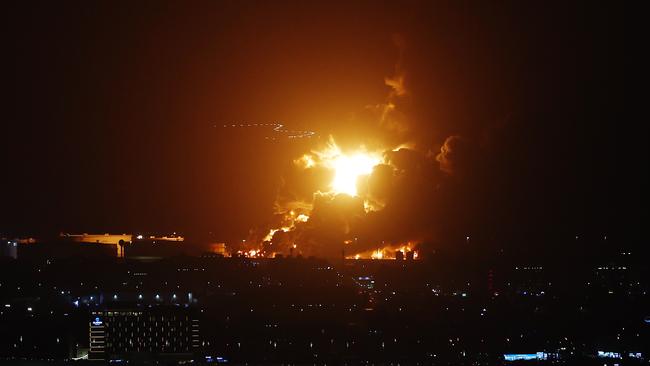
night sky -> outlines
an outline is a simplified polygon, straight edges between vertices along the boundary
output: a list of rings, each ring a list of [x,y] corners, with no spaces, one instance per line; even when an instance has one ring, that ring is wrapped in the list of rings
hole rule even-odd
[[[182,232],[189,236],[232,240],[247,237],[250,228],[265,224],[273,214],[274,204],[293,160],[333,135],[342,146],[405,143],[424,156],[436,156],[449,136],[461,136],[469,158],[461,160],[467,172],[443,199],[416,200],[438,208],[435,218],[426,207],[412,206],[409,210],[422,227],[436,226],[427,221],[447,217],[442,226],[506,236],[517,234],[562,235],[615,233],[629,235],[640,231],[647,184],[647,140],[626,102],[623,11],[591,3],[567,5],[563,2],[493,6],[437,5],[426,2],[341,2],[307,3],[221,1],[217,2],[78,2],[21,2],[3,6],[3,26],[5,113],[1,126],[3,183],[0,192],[0,233],[11,235],[47,235],[62,232]],[[367,107],[385,102],[391,91],[384,78],[403,74],[408,96],[397,106],[404,131],[373,129]],[[270,131],[223,128],[224,123],[273,123],[279,121],[291,129],[316,131],[317,138],[274,141],[264,139]],[[425,195],[439,184],[420,184],[415,191]]]

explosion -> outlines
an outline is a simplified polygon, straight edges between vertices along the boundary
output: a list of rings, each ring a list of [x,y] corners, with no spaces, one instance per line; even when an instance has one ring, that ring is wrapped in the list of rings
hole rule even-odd
[[[379,161],[379,160],[368,155],[358,154],[353,156],[339,156],[333,163],[335,173],[335,177],[331,185],[334,192],[338,194],[343,193],[352,196],[357,196],[357,181],[360,176],[370,174],[373,168]]]
[[[255,256],[300,255],[355,259],[414,259],[418,256],[412,240],[428,240],[430,215],[414,215],[418,207],[424,212],[431,212],[433,197],[439,186],[439,169],[431,151],[419,150],[404,144],[413,142],[409,132],[406,113],[410,94],[406,86],[407,79],[400,62],[404,45],[399,36],[393,40],[401,53],[394,74],[383,81],[390,90],[386,100],[376,105],[366,105],[361,115],[355,115],[348,127],[334,131],[325,145],[299,156],[283,174],[275,203],[275,212],[268,224],[251,231],[247,243],[254,245],[245,249],[256,251]],[[449,157],[448,165],[455,163],[455,155]]]
[[[330,191],[326,192],[334,195],[341,194],[346,194],[353,197],[358,195],[357,187],[360,178],[368,176],[372,171],[374,167],[383,162],[382,154],[375,152],[369,152],[362,148],[358,151],[348,154],[343,152],[332,138],[327,147],[320,151],[313,151],[312,154],[306,154],[295,162],[306,169],[321,166],[334,172],[334,176],[329,185]]]
[[[400,174],[399,166],[393,160],[405,153],[402,148],[379,150],[370,150],[362,145],[354,149],[344,150],[331,138],[322,149],[315,149],[294,160],[294,167],[298,179],[305,177],[318,177],[313,181],[318,183],[311,191],[312,198],[287,195],[288,199],[277,201],[273,225],[262,232],[251,236],[248,242],[256,246],[249,248],[248,256],[302,255],[343,256],[348,259],[384,259],[407,258],[410,252],[412,259],[416,258],[414,244],[410,242],[398,244],[393,241],[387,244],[380,240],[373,243],[372,236],[361,240],[352,233],[359,228],[358,224],[367,219],[371,213],[381,211],[384,207],[382,192],[390,186],[377,187],[377,178],[388,185]]]

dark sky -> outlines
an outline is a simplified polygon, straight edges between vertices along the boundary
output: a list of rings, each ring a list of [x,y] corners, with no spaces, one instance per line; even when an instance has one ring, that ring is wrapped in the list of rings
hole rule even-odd
[[[225,131],[224,123],[264,123],[281,121],[291,128],[316,130],[323,140],[329,134],[355,130],[355,116],[367,106],[384,102],[389,90],[383,79],[393,74],[397,63],[406,75],[410,98],[405,112],[409,127],[408,138],[420,148],[438,150],[448,135],[462,135],[488,151],[489,173],[481,178],[490,181],[490,215],[504,218],[500,225],[530,232],[591,232],[639,230],[640,209],[645,201],[647,141],[643,141],[625,102],[623,12],[596,4],[514,4],[497,6],[438,5],[427,2],[333,2],[298,4],[279,2],[70,2],[18,2],[3,9],[4,58],[9,61],[2,132],[2,178],[0,232],[11,234],[41,234],[69,232],[179,231],[200,237],[210,231],[223,240],[245,237],[248,229],[265,221],[270,215],[284,169],[296,157],[313,147],[307,142],[267,142],[257,133]],[[351,132],[344,136],[347,141],[363,138]]]

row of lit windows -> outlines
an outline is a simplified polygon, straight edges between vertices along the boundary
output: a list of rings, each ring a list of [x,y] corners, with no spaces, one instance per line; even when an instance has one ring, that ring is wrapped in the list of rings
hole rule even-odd
[[[127,316],[139,316],[143,314],[141,311],[94,311],[93,310],[92,315],[115,316],[120,316],[118,315]]]

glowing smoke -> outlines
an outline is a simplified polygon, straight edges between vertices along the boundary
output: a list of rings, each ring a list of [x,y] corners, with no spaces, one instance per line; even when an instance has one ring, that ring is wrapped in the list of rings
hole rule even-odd
[[[407,79],[401,67],[402,42],[397,38],[396,43],[400,49],[400,61],[396,66],[394,75],[385,79],[385,84],[391,88],[385,103],[365,107],[368,113],[359,123],[371,122],[371,134],[362,134],[365,138],[354,143],[349,133],[336,134],[323,146],[297,158],[285,174],[276,200],[275,215],[269,226],[252,231],[248,240],[260,249],[256,251],[269,256],[279,253],[308,256],[362,258],[379,258],[394,257],[398,251],[405,253],[417,250],[421,242],[435,240],[446,212],[441,212],[441,188],[445,183],[445,176],[458,175],[468,158],[467,141],[459,136],[450,136],[442,145],[439,153],[433,154],[410,148],[404,133],[409,130],[406,115],[398,109],[408,98]],[[343,147],[338,144],[339,140],[346,141]]]

